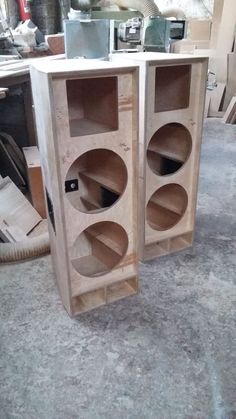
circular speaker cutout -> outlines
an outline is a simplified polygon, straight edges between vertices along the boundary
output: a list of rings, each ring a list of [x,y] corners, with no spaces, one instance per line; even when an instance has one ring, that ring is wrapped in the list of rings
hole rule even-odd
[[[126,165],[119,155],[110,150],[104,149],[95,149],[85,153],[75,160],[68,171],[65,184],[65,190],[67,197],[74,208],[86,213],[94,213],[103,211],[114,205],[124,192],[127,184],[127,178],[128,178]]]
[[[178,171],[185,163],[187,161],[192,149],[192,141],[190,132],[182,125],[178,123],[170,123],[160,128],[153,136],[148,144],[147,153],[147,159],[150,169],[156,174],[160,176],[164,176],[172,174]]]
[[[112,222],[99,222],[90,226],[79,235],[74,244],[72,250],[72,265],[77,272],[84,276],[92,278],[104,275],[108,273],[119,264],[126,254],[128,247],[128,237],[126,231],[119,224]]]
[[[155,230],[162,231],[167,230],[173,227],[180,221],[184,214],[186,210],[188,203],[188,197],[186,192],[184,188],[177,184],[169,184],[162,187],[155,192],[151,197],[147,205],[146,212],[147,221],[150,227]]]

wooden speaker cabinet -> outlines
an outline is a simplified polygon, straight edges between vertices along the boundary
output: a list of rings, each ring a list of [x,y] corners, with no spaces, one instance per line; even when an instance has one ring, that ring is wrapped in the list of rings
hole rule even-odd
[[[141,260],[147,260],[186,248],[192,245],[195,218],[199,165],[207,74],[208,58],[196,57],[188,55],[157,53],[137,53],[135,54],[123,54],[118,57],[114,57],[112,61],[119,62],[127,60],[140,66],[139,132],[139,255]]]
[[[138,66],[119,66],[114,63],[85,60],[63,60],[33,65],[31,69],[32,86],[41,159],[48,213],[52,255],[59,289],[63,303],[68,313],[72,316],[133,294],[137,292],[137,190],[137,124]]]

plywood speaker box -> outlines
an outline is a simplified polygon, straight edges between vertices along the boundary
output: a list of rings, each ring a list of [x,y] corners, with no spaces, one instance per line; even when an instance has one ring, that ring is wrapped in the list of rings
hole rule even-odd
[[[190,55],[155,53],[137,53],[135,54],[122,54],[113,57],[113,61],[119,63],[128,61],[140,65],[139,129],[139,255],[141,260],[147,260],[186,248],[192,245],[195,218],[200,154],[208,62],[208,58],[194,57]]]
[[[68,313],[72,316],[133,294],[137,292],[137,176],[137,123],[138,66],[120,66],[113,63],[85,60],[63,60],[42,64],[38,63],[31,68],[31,75],[37,128],[48,213],[52,255],[59,289],[63,303]]]

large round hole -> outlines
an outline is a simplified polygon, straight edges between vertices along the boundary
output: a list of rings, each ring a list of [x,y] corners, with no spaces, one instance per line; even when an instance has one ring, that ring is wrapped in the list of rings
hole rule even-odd
[[[188,130],[183,125],[176,123],[171,123],[162,127],[154,134],[149,143],[147,150],[147,159],[150,169],[156,174],[160,176],[169,175],[179,170],[187,160],[191,152],[192,144],[191,136]]]
[[[179,185],[175,184],[169,184],[162,187],[155,192],[150,199],[147,205],[146,212],[147,221],[151,228],[161,231],[169,229],[176,225],[180,220],[184,214],[186,210],[188,202],[188,197],[186,192],[184,188]]]
[[[125,190],[127,182],[127,169],[121,157],[112,151],[104,149],[96,149],[87,152],[80,156],[71,166],[66,176],[65,189],[68,198],[74,208],[86,213],[99,212],[109,208],[118,200]]]
[[[118,265],[125,255],[128,247],[128,237],[123,227],[113,222],[100,222],[95,224],[94,224],[82,232],[76,240],[72,249],[72,264],[76,271],[82,275],[88,277],[96,277],[101,276],[111,271],[114,267]]]

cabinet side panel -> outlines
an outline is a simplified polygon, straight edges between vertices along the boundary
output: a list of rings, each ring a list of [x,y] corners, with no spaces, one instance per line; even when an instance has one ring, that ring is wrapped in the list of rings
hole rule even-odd
[[[50,238],[51,250],[54,268],[61,297],[64,305],[69,314],[71,314],[71,292],[68,274],[68,262],[64,231],[65,227],[63,214],[63,210],[61,202],[61,189],[60,182],[58,178],[59,173],[58,170],[57,139],[55,138],[54,121],[54,109],[52,99],[52,95],[50,91],[51,81],[46,74],[41,73],[32,67],[31,72],[32,89],[35,112],[37,132],[39,146],[45,197],[47,204],[47,212]]]

